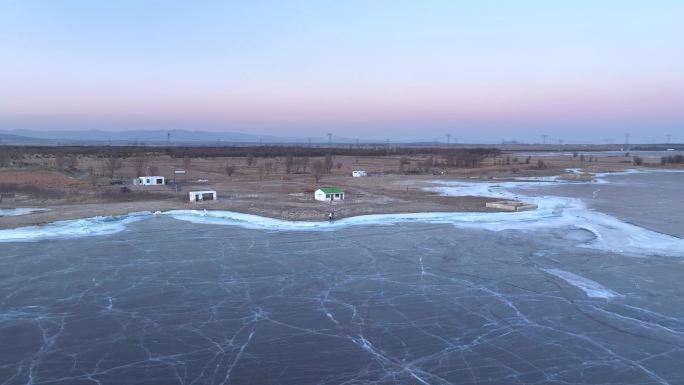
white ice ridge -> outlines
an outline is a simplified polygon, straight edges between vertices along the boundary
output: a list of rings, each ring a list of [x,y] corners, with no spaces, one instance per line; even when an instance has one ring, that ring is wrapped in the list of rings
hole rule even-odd
[[[135,222],[144,218],[150,214],[142,212],[143,213],[133,213],[121,216],[101,216],[83,219],[59,221],[47,225],[22,227],[21,228],[0,230],[0,242],[27,242],[47,239],[70,238],[97,235],[104,235],[116,233],[124,230],[128,224]]]
[[[42,211],[46,211],[49,209],[29,208],[12,208],[6,209],[0,208],[0,217],[13,216],[17,216],[30,214],[36,212]]]
[[[492,231],[511,230],[533,230],[545,228],[571,228],[588,230],[595,235],[595,239],[581,246],[604,250],[641,255],[684,256],[684,239],[659,233],[624,222],[614,217],[589,210],[580,199],[554,196],[534,197],[514,193],[509,190],[548,185],[548,182],[526,182],[520,181],[493,183],[489,182],[436,181],[437,187],[429,189],[451,196],[472,195],[518,199],[537,204],[538,210],[519,212],[444,212],[366,215],[341,219],[331,223],[324,221],[311,222],[283,220],[227,211],[187,210],[175,210],[159,213],[180,220],[196,223],[239,226],[244,228],[277,231],[330,231],[352,226],[367,225],[389,225],[399,223],[437,223],[452,224],[458,227],[483,229]],[[148,213],[138,213],[122,217],[99,217],[79,220],[58,222],[44,226],[35,226],[0,231],[0,242],[27,241],[54,238],[109,234],[124,230],[127,224],[152,215]]]
[[[610,299],[619,296],[619,294],[607,288],[596,282],[570,272],[558,269],[543,269],[543,271],[562,279],[569,284],[578,288],[585,292],[586,295],[591,298],[599,298]]]

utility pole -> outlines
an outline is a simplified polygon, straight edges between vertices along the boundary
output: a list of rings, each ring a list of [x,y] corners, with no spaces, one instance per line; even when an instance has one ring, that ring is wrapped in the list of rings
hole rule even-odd
[[[171,135],[170,133],[167,133],[167,145],[170,145],[170,141]]]

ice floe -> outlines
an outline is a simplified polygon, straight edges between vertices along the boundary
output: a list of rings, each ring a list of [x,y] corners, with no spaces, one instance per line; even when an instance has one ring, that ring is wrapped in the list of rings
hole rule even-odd
[[[558,269],[544,269],[544,271],[548,273],[564,280],[569,284],[578,288],[585,292],[586,295],[591,298],[601,298],[608,299],[620,296],[617,293],[607,288],[596,282],[570,272]]]

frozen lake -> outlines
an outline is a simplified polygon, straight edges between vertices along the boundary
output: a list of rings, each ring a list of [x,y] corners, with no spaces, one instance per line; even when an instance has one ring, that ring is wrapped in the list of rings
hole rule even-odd
[[[447,194],[485,190],[494,195],[523,195],[541,205],[537,212],[517,213],[402,215],[353,218],[328,224],[304,225],[228,213],[181,212],[61,223],[44,229],[0,230],[0,384],[645,384],[684,384],[684,247],[682,217],[684,201],[671,194],[684,186],[683,173],[615,175],[593,184],[517,184],[490,186],[455,182],[442,187]]]

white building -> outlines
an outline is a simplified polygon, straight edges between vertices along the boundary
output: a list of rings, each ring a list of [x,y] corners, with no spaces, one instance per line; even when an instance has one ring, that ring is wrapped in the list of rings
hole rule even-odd
[[[338,187],[324,187],[315,191],[314,196],[315,200],[322,201],[345,200],[345,194],[343,189]]]
[[[352,174],[353,177],[365,177],[367,176],[367,172],[362,170],[356,170],[358,171],[353,171]]]
[[[141,176],[133,180],[133,184],[136,185],[142,185],[146,186],[153,185],[164,185],[165,183],[165,178],[162,176]]]
[[[192,191],[190,192],[189,193],[189,200],[192,202],[198,202],[208,200],[217,200],[217,195],[216,191]]]

